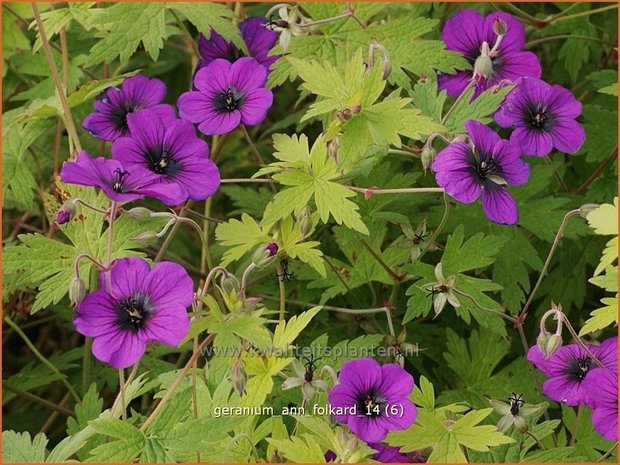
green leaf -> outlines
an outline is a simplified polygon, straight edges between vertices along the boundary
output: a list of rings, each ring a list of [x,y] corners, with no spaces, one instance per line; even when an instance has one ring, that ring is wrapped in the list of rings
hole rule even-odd
[[[610,110],[594,104],[586,104],[583,108],[582,118],[584,122],[583,126],[586,132],[586,140],[578,154],[586,154],[586,161],[591,162],[600,162],[611,156],[617,144],[617,110]]]
[[[268,228],[262,227],[252,218],[248,214],[243,213],[240,220],[232,219],[228,222],[219,224],[215,230],[216,240],[222,243],[223,246],[230,247],[224,254],[222,258],[222,266],[226,266],[232,262],[237,260],[255,247],[261,244],[267,244],[270,240],[268,233]]]
[[[73,21],[79,23],[84,29],[88,31],[95,25],[96,19],[101,10],[91,8],[98,4],[95,2],[81,2],[77,3],[68,3],[66,8],[57,8],[41,13],[41,18],[47,38],[50,40],[63,29],[69,30]],[[38,51],[42,45],[38,29],[37,28],[36,40],[33,47],[33,53]]]
[[[187,18],[206,38],[210,37],[212,30],[216,32],[226,40],[233,43],[240,49],[248,53],[246,45],[242,38],[238,29],[233,22],[235,15],[233,11],[222,4],[206,2],[202,3],[190,2],[175,2],[166,4],[167,8],[175,10]]]
[[[288,349],[291,343],[298,337],[301,332],[321,309],[323,307],[317,306],[307,311],[292,317],[287,321],[281,321],[276,327],[274,331],[273,344],[273,348],[284,349]]]
[[[124,3],[118,3],[103,9],[97,18],[98,23],[110,27],[106,36],[93,46],[84,66],[90,66],[101,63],[110,63],[117,58],[125,64],[141,43],[154,61],[158,59],[160,50],[164,44],[164,40],[167,36],[165,21],[165,3],[136,4]]]
[[[442,258],[443,268],[445,276],[449,276],[453,274],[485,267],[494,262],[493,258],[507,241],[507,237],[489,235],[485,236],[482,232],[471,237],[464,243],[464,228],[460,224],[448,238]]]
[[[96,419],[101,413],[103,405],[103,399],[100,398],[98,394],[97,384],[93,382],[80,403],[75,406],[76,418],[70,417],[67,421],[67,434],[71,435],[75,434],[87,426],[89,421]]]
[[[39,433],[32,439],[29,432],[18,433],[14,431],[2,431],[2,459],[3,463],[40,463],[45,461],[46,447],[48,440],[44,433]]]
[[[612,297],[600,299],[604,306],[592,311],[589,318],[583,325],[579,332],[579,336],[581,336],[597,331],[618,323],[618,301],[617,297]]]
[[[429,410],[433,410],[435,407],[435,395],[433,386],[429,380],[424,376],[420,376],[419,387],[414,385],[414,390],[412,396],[412,398],[415,404],[425,409]]]
[[[279,439],[268,438],[267,441],[278,450],[281,455],[291,462],[296,463],[326,463],[324,453],[313,435],[308,434],[304,434],[300,437],[292,435],[290,439]]]
[[[144,438],[144,434],[137,428],[127,422],[117,419],[110,418],[106,419],[101,418],[91,421],[89,424],[97,433],[112,437],[113,438],[126,440],[130,442],[141,442]]]
[[[465,122],[468,120],[477,120],[485,124],[491,122],[491,117],[496,111],[505,98],[512,89],[512,84],[498,89],[489,89],[481,94],[472,102],[470,101],[475,89],[472,87],[467,90],[460,96],[458,101],[449,115],[448,115],[444,124],[453,133],[465,133]]]

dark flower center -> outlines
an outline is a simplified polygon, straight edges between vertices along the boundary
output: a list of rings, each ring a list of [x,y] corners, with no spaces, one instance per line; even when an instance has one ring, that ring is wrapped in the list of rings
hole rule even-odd
[[[231,112],[238,109],[243,99],[243,94],[233,87],[229,87],[229,88],[222,92],[221,92],[215,97],[214,102],[215,109],[219,112]]]
[[[148,153],[150,170],[158,174],[166,175],[170,176],[175,174],[179,168],[178,164],[173,155],[170,149],[163,147],[159,147],[154,149],[149,149]]]
[[[469,151],[468,156],[470,165],[473,171],[480,180],[481,181],[486,182],[490,176],[501,176],[502,172],[502,166],[490,155],[477,153],[475,149]]]
[[[145,327],[147,321],[153,310],[149,297],[145,294],[138,292],[132,296],[123,298],[119,302],[117,309],[118,316],[117,323],[123,329],[135,332]]]
[[[543,104],[539,104],[535,106],[528,108],[528,112],[526,115],[526,121],[531,127],[535,129],[542,130],[546,129],[550,123],[551,115],[549,114],[547,106]]]
[[[125,133],[129,131],[127,120],[127,115],[140,109],[140,106],[132,101],[128,100],[117,107],[113,109],[110,116],[112,121],[117,128]]]
[[[121,194],[124,190],[124,178],[129,175],[129,172],[118,168],[114,171],[115,175],[112,184],[112,189],[116,192]]]
[[[579,381],[583,380],[592,366],[592,359],[586,355],[587,356],[576,358],[572,358],[568,361],[568,365],[566,370],[566,374],[570,376]]]
[[[370,390],[372,391],[361,393],[358,398],[358,409],[359,415],[375,417],[379,417],[384,411],[388,400],[374,389]]]

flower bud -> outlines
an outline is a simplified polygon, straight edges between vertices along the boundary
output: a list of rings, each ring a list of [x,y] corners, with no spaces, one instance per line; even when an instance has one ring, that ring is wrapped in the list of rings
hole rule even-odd
[[[419,349],[417,343],[416,344],[412,344],[407,342],[404,342],[400,344],[400,348],[401,352],[405,355],[413,356],[417,356],[419,353]]]
[[[233,365],[231,375],[231,380],[233,387],[239,396],[243,396],[246,392],[246,387],[248,378],[241,359],[237,359]]]
[[[507,24],[500,18],[496,18],[493,23],[493,30],[495,34],[499,36],[503,36],[506,34],[507,30]]]
[[[340,136],[334,136],[336,137],[332,138],[328,144],[328,155],[337,165],[339,162],[340,140]]]
[[[346,122],[351,120],[353,116],[351,109],[347,108],[344,109],[339,111],[336,115],[341,121]]]
[[[82,301],[86,294],[86,288],[85,284],[83,280],[76,275],[72,280],[70,284],[69,291],[69,296],[72,307],[77,307]]]
[[[592,212],[600,207],[600,206],[601,205],[592,203],[582,205],[579,209],[579,213],[581,217],[587,219],[587,216]]]
[[[129,216],[138,220],[146,219],[151,217],[151,211],[146,208],[142,207],[136,207],[126,211]]]
[[[239,292],[240,288],[240,284],[238,279],[234,275],[230,273],[224,273],[220,280],[220,286],[223,291],[228,295],[234,292],[235,293]]]
[[[351,105],[351,113],[352,115],[356,115],[359,114],[362,108],[362,105],[358,103]]]
[[[296,215],[296,219],[300,226],[300,231],[304,237],[308,235],[311,231],[313,227],[313,223],[310,212],[310,209],[306,206]]]
[[[406,329],[404,326],[403,328],[399,335],[397,336],[396,341],[397,343],[401,344],[404,342],[405,342],[407,335]]]
[[[422,151],[421,155],[421,159],[423,167],[425,171],[429,168],[432,162],[432,161],[436,154],[436,151],[430,146],[425,145]]]
[[[490,57],[483,54],[478,57],[475,61],[474,66],[474,78],[479,78],[485,80],[491,76],[493,68],[492,62]]]
[[[543,354],[545,359],[549,358],[562,346],[563,342],[561,336],[557,334],[551,334],[547,332],[543,333],[541,332],[537,339],[537,344],[539,348]]]
[[[58,212],[56,221],[58,225],[64,224],[70,221],[74,216],[76,211],[76,207],[72,200],[64,203]]]
[[[149,245],[157,241],[158,237],[157,233],[154,231],[146,231],[141,233],[137,236],[133,238],[133,241],[139,242],[145,245]]]

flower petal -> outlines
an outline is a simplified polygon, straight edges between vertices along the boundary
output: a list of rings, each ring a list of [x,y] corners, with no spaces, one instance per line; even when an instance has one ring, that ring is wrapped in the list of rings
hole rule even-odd
[[[548,132],[536,129],[532,129],[525,127],[517,127],[510,136],[510,141],[519,145],[523,154],[529,156],[537,156],[542,157],[550,153],[553,148],[553,140],[551,136]]]
[[[167,306],[182,306],[186,308],[191,305],[194,293],[193,288],[193,283],[186,270],[181,266],[172,262],[160,262],[156,267],[151,270],[144,280],[143,290],[149,294],[153,305],[157,308],[164,308]],[[136,260],[144,261],[140,259],[132,259]]]
[[[264,87],[267,75],[267,71],[265,67],[261,65],[258,61],[251,57],[244,57],[234,62],[230,69],[230,85],[234,87],[238,90],[247,93],[253,90]]]
[[[339,380],[341,384],[350,385],[357,392],[366,392],[378,387],[382,381],[382,373],[381,366],[374,359],[366,357],[349,361],[343,364],[339,376]]]
[[[582,146],[585,141],[586,134],[584,128],[576,121],[572,119],[563,118],[559,118],[554,121],[552,126],[548,131],[557,150],[566,153],[576,153]]]
[[[137,362],[144,354],[146,347],[146,343],[140,338],[139,333],[123,330],[118,330],[95,338],[93,341],[92,350],[94,356],[99,360],[110,365],[115,368],[120,369],[126,368]]]
[[[273,93],[268,89],[262,87],[251,92],[243,101],[241,109],[241,122],[246,125],[251,126],[261,123],[265,118],[267,113],[273,102]]]
[[[232,131],[238,127],[241,121],[241,112],[237,110],[225,113],[219,113],[213,112],[205,116],[205,119],[199,124],[198,128],[204,135],[216,135],[225,134]]]
[[[98,290],[86,295],[76,310],[76,316],[73,321],[76,329],[81,335],[93,337],[99,336],[117,330],[116,322],[119,314],[115,311],[116,302],[111,295],[102,290]]]
[[[398,400],[407,398],[412,391],[413,390],[414,382],[413,376],[407,372],[397,363],[392,363],[390,364],[386,364],[381,367],[383,380],[378,390],[383,396],[387,398],[390,403],[394,402]]]
[[[145,281],[151,270],[150,265],[144,259],[132,257],[134,258],[128,258],[118,259],[113,262],[109,274],[111,290],[109,288],[109,293],[118,300],[122,298],[133,296],[137,292],[143,292],[146,288]],[[106,272],[100,274],[100,284],[101,288],[107,288],[106,283],[107,283]]]
[[[168,305],[157,307],[153,315],[150,315],[142,331],[142,335],[147,343],[157,341],[170,346],[177,346],[188,333],[190,325],[189,318],[186,307],[182,305]]]
[[[502,224],[513,225],[518,223],[519,218],[517,205],[514,199],[506,189],[493,183],[487,183],[482,194],[482,203],[483,209],[486,215],[491,221]]]

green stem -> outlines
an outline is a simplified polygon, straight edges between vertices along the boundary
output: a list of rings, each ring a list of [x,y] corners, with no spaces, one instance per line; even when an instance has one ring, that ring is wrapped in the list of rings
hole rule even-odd
[[[477,302],[475,298],[467,293],[463,292],[456,288],[452,290],[457,294],[458,294],[467,298],[480,310],[495,314],[501,317],[514,324],[517,324],[517,319],[503,312],[490,308],[483,306]]]
[[[127,420],[126,408],[125,389],[125,382],[124,369],[118,369],[119,381],[119,385],[121,405],[121,417],[123,420]]]
[[[582,420],[585,408],[585,404],[580,404],[577,411],[577,414],[575,422],[573,429],[571,433],[571,438],[569,444],[570,447],[574,446],[575,443],[577,438],[577,434]]]
[[[418,263],[430,248],[430,247],[437,238],[440,232],[444,227],[447,220],[450,206],[447,194],[444,192],[443,198],[444,202],[444,211],[441,219],[439,224],[433,233],[428,240],[425,246],[420,253],[417,259]]]
[[[394,281],[403,281],[407,275],[401,275],[392,270],[390,267],[377,252],[375,252],[371,246],[362,238],[361,243],[375,259],[384,269],[390,276]]]
[[[537,436],[530,431],[526,430],[525,433],[526,434],[529,436],[534,439],[540,449],[544,451],[546,449]]]
[[[601,462],[613,454],[613,452],[617,450],[618,446],[618,441],[616,441],[608,451],[602,456],[597,460],[597,462]]]
[[[17,324],[12,321],[8,315],[6,315],[3,320],[18,334],[33,353],[43,364],[59,377],[61,382],[65,385],[77,403],[81,401],[81,400],[77,393],[67,380],[65,375],[64,375],[48,360],[44,357]]]
[[[443,193],[445,189],[438,187],[407,188],[382,189],[366,188],[351,186],[344,186],[349,189],[356,192],[365,194],[367,196],[375,195],[396,194],[406,194],[429,193]]]
[[[34,394],[31,393],[12,386],[6,383],[3,383],[2,388],[19,396],[37,403],[43,406],[55,411],[63,414],[69,417],[75,416],[75,413],[71,410],[51,402]]]
[[[599,8],[587,11],[576,13],[571,15],[552,18],[547,24],[557,23],[559,22],[573,19],[603,12],[613,10],[618,8],[617,4]]]
[[[588,40],[597,42],[612,46],[614,46],[614,43],[600,38],[587,36],[566,34],[561,35],[549,36],[542,38],[533,40],[525,44],[525,49],[530,49],[540,44],[545,43],[550,41],[568,39]]]
[[[573,216],[578,216],[580,212],[579,208],[566,213],[559,227],[546,260],[544,264],[538,279],[524,306],[522,311],[518,318],[521,325],[527,316],[529,308],[543,279],[546,274],[552,258],[563,236],[563,232],[569,219]]]
[[[283,321],[285,317],[286,297],[285,281],[284,276],[284,271],[282,267],[281,263],[278,263],[277,268],[277,275],[279,287],[279,321]]]

